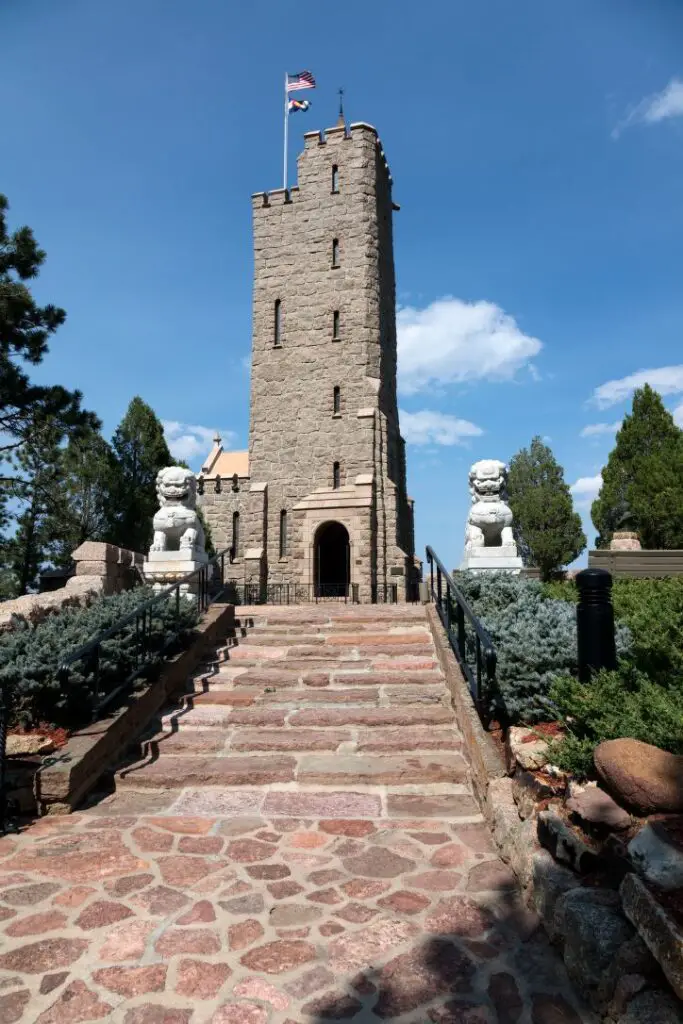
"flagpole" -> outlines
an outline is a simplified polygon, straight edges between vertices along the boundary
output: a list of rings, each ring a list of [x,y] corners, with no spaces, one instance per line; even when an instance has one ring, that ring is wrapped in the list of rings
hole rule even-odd
[[[287,165],[288,151],[288,92],[287,90],[288,76],[285,72],[284,89],[284,144],[283,167],[283,189],[287,190],[287,175],[288,169]]]

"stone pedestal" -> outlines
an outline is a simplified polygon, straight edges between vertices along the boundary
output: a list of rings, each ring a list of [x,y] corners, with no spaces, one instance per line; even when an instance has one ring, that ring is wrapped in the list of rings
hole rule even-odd
[[[517,554],[516,545],[508,545],[498,548],[482,548],[466,552],[460,567],[461,571],[504,571],[514,573],[519,573],[523,566],[522,560]]]
[[[171,551],[150,551],[143,565],[142,571],[147,582],[152,584],[155,592],[162,590],[198,569],[208,561],[208,555],[202,550],[196,548]],[[194,579],[180,589],[182,594],[190,599],[194,599],[198,589],[198,580]]]
[[[609,550],[622,551],[641,551],[641,545],[638,533],[630,531],[615,531],[609,545]]]

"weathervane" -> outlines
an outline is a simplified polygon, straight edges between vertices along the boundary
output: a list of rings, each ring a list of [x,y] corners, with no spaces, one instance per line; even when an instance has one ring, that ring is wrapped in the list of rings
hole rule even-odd
[[[338,90],[339,98],[339,105],[338,126],[345,126],[345,119],[343,105],[343,101],[344,89],[340,87]]]

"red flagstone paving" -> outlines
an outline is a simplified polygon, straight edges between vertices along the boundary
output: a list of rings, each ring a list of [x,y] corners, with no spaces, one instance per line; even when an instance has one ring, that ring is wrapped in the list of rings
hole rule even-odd
[[[316,1024],[323,1021],[395,1021],[400,1024],[582,1024],[594,1018],[576,1003],[560,960],[517,897],[514,876],[498,858],[470,786],[462,743],[422,607],[322,608],[245,609],[250,625],[189,682],[186,695],[161,715],[137,762],[125,764],[116,776],[116,791],[68,817],[41,819],[16,836],[0,839],[0,1023],[7,1024],[71,1024],[109,1019],[116,1024]]]

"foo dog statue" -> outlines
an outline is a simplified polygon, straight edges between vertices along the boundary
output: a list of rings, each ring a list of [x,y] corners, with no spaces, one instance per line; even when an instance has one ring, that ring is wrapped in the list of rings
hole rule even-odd
[[[153,519],[154,536],[150,552],[162,552],[172,550],[186,551],[189,560],[198,554],[201,559],[204,555],[204,532],[196,511],[196,478],[190,470],[182,467],[172,466],[159,471],[156,480],[156,489],[160,507]]]
[[[507,466],[501,461],[488,459],[476,462],[470,469],[469,482],[472,504],[468,517],[465,538],[465,556],[463,568],[500,568],[518,570],[523,565],[518,555],[512,528],[513,515],[506,501]]]

